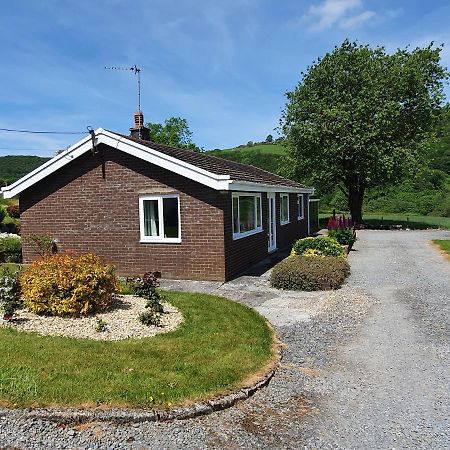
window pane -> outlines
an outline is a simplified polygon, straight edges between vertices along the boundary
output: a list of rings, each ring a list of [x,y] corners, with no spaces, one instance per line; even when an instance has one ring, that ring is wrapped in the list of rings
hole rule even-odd
[[[233,197],[233,233],[239,233],[239,223],[238,204],[238,197]]]
[[[288,196],[284,195],[282,196],[281,197],[281,220],[282,222],[286,222],[289,220],[288,209]]]
[[[178,238],[179,236],[178,231],[179,227],[178,212],[178,198],[163,198],[163,211],[164,233],[164,237],[169,238]]]
[[[244,232],[252,230],[256,228],[255,223],[255,196],[239,196],[239,205],[240,227],[240,232]]]
[[[298,217],[303,217],[303,197],[302,195],[298,195]]]
[[[143,200],[144,218],[144,236],[159,236],[159,223],[158,204],[158,200]]]
[[[260,197],[256,197],[256,227],[261,227],[261,199]]]

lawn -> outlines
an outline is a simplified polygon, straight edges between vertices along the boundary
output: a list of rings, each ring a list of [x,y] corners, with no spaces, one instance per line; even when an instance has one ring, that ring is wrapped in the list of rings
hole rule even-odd
[[[248,377],[264,368],[272,356],[273,335],[264,318],[248,307],[219,297],[202,294],[166,292],[167,299],[182,312],[185,321],[176,331],[149,338],[109,342],[42,336],[30,333],[21,333],[9,328],[0,328],[0,404],[15,407],[55,405],[74,406],[94,406],[151,407],[161,405],[181,404],[190,400],[207,398],[239,386]]]
[[[364,214],[363,217],[364,223],[371,225],[381,225],[385,226],[396,225],[403,225],[411,229],[441,228],[446,229],[450,229],[450,218],[445,217],[427,216],[423,216],[408,214],[398,214],[380,213],[378,214]],[[332,213],[319,213],[321,227],[326,227],[326,220]]]
[[[450,255],[450,240],[448,239],[446,240],[433,240],[433,243],[437,245],[445,252],[449,255]]]

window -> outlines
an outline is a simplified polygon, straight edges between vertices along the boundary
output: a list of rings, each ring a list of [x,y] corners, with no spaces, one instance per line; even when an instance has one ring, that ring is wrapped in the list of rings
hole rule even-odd
[[[289,194],[280,194],[280,224],[283,225],[289,223]]]
[[[303,194],[298,194],[297,197],[298,216],[298,220],[300,220],[304,218],[304,209],[303,198]]]
[[[235,239],[247,236],[262,231],[261,202],[261,198],[260,194],[233,194],[232,201],[233,227],[233,238]]]
[[[146,196],[140,197],[139,202],[140,230],[141,242],[158,242],[177,243],[181,242],[180,223],[179,196],[174,195],[166,195],[162,196]]]

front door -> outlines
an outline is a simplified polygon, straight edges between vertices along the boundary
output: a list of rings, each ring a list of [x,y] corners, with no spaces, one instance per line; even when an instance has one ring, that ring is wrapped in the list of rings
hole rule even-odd
[[[267,193],[268,205],[268,251],[271,252],[275,251],[277,249],[276,238],[276,212],[275,193]]]

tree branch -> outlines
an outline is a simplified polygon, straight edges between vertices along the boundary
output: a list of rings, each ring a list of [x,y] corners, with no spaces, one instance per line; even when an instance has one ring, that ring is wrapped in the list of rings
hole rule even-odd
[[[337,186],[341,191],[347,198],[349,197],[349,193],[339,184]]]

